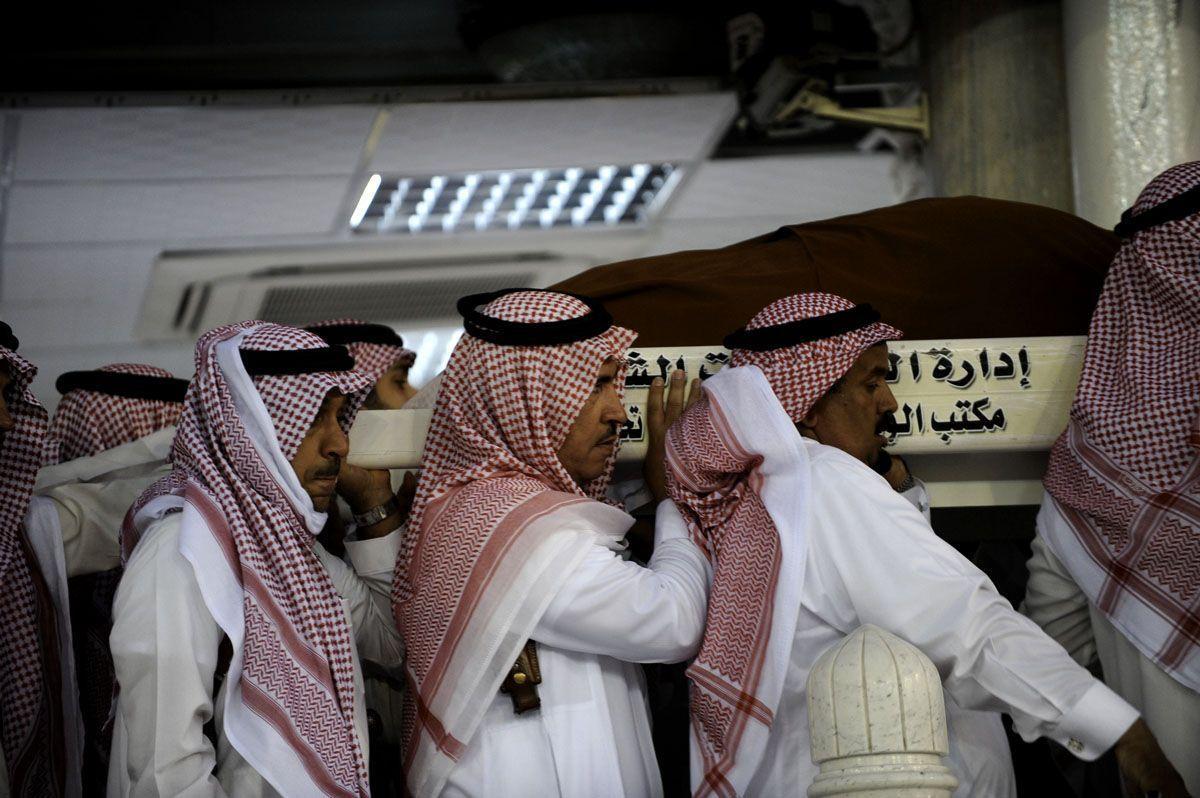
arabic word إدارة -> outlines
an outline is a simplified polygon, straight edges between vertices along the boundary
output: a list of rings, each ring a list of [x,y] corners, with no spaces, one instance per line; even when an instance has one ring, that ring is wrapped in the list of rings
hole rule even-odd
[[[894,383],[905,377],[910,377],[914,383],[922,381],[923,372],[921,355],[934,361],[929,373],[930,378],[964,390],[972,386],[978,378],[985,381],[1014,379],[1020,373],[1019,385],[1023,388],[1030,388],[1030,361],[1027,348],[1023,346],[1019,350],[1015,359],[1007,351],[991,352],[986,348],[981,349],[973,356],[960,355],[948,349],[933,349],[922,352],[911,352],[907,357],[897,352],[889,352],[889,369],[886,379],[889,383]]]

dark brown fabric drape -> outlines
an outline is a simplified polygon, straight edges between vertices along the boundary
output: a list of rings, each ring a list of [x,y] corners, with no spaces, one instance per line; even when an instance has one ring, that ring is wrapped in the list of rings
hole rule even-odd
[[[763,236],[719,249],[687,251],[598,266],[553,287],[601,299],[620,325],[636,329],[642,346],[715,344],[774,299],[796,292],[822,290],[874,305],[885,319],[913,339],[1085,334],[1108,266],[1119,244],[1115,235],[1068,213],[1029,204],[973,197],[919,200],[833,219],[785,227]]]

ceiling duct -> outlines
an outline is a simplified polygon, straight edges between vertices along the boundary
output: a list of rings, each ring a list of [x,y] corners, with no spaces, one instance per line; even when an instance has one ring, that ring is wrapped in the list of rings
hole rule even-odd
[[[513,264],[513,268],[486,271],[478,275],[403,281],[388,281],[377,278],[334,285],[314,284],[271,285],[262,292],[256,318],[301,327],[320,318],[344,318],[403,320],[413,325],[445,320],[452,314],[457,299],[465,295],[499,290],[505,287],[530,285],[537,280],[537,272],[519,269],[520,264]]]
[[[530,82],[629,79],[691,75],[719,75],[726,69],[722,14],[691,4],[685,7],[663,4],[596,2],[578,3],[565,13],[560,4],[535,3],[522,6],[485,0],[466,1],[460,27],[465,41],[496,77],[505,82]]]
[[[452,299],[467,294],[511,286],[544,287],[594,265],[641,255],[670,202],[687,193],[688,184],[737,109],[732,95],[707,93],[691,95],[493,103],[436,103],[393,106],[380,112],[323,240],[257,249],[165,251],[154,263],[135,332],[141,340],[185,341],[216,325],[258,317],[296,323],[344,315],[386,322],[458,325]]]
[[[602,240],[578,233],[561,247],[538,250],[481,246],[474,252],[434,253],[398,255],[395,248],[366,249],[352,246],[292,250],[165,252],[156,260],[137,324],[136,334],[141,340],[166,341],[194,340],[200,332],[221,324],[254,318],[291,324],[303,324],[326,318],[355,317],[380,322],[433,327],[457,325],[455,302],[460,296],[516,286],[544,287],[597,264],[634,255],[639,238],[635,236],[607,236]]]

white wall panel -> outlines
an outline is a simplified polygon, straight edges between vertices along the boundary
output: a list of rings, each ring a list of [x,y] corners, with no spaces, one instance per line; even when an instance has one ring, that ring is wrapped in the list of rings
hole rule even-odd
[[[141,297],[134,288],[128,296],[117,298],[95,298],[86,301],[66,298],[19,302],[6,300],[0,304],[0,317],[10,324],[22,344],[22,352],[26,345],[36,345],[41,348],[68,347],[83,345],[114,344],[133,341],[132,332]]]
[[[331,175],[349,175],[355,167],[377,111],[375,106],[344,106],[285,109],[154,108],[121,109],[59,109],[22,111],[14,175],[17,181],[65,181]]]
[[[93,369],[106,364],[121,362],[137,362],[164,368],[181,377],[190,378],[193,367],[193,348],[187,345],[149,346],[131,343],[82,345],[66,347],[45,347],[32,340],[28,342],[22,337],[21,353],[39,368],[33,384],[34,393],[51,412],[57,405],[59,397],[53,386],[57,377],[66,371]]]
[[[374,171],[418,175],[454,171],[689,160],[704,156],[735,114],[735,102],[730,94],[698,94],[693,95],[528,101],[419,104],[393,106],[371,166]]]
[[[893,204],[897,201],[890,173],[895,157],[885,153],[837,153],[782,157],[742,158],[707,161],[677,193],[667,208],[665,216],[668,220],[697,219],[728,219],[742,217],[789,217],[789,224],[827,218]]]
[[[5,303],[20,303],[53,300],[117,300],[132,294],[138,295],[147,282],[155,258],[161,250],[156,246],[111,246],[90,244],[57,246],[8,246],[4,248],[2,281],[0,288]]]
[[[39,183],[15,183],[11,191],[5,243],[126,242],[330,234],[335,226],[335,216],[349,184],[345,178],[262,179],[171,182]]]

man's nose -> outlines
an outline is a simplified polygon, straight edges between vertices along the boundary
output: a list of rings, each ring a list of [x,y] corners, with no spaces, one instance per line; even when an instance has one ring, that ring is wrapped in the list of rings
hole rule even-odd
[[[627,422],[628,418],[625,408],[620,398],[613,390],[606,405],[603,421],[610,424],[623,425]]]
[[[883,388],[883,393],[881,397],[880,413],[890,413],[895,412],[898,408],[898,404],[891,390],[890,386],[884,383]]]
[[[342,459],[348,455],[349,449],[349,443],[347,434],[341,430],[340,425],[335,425],[334,429],[329,432],[325,438],[325,444],[322,453],[326,458],[336,457]]]

